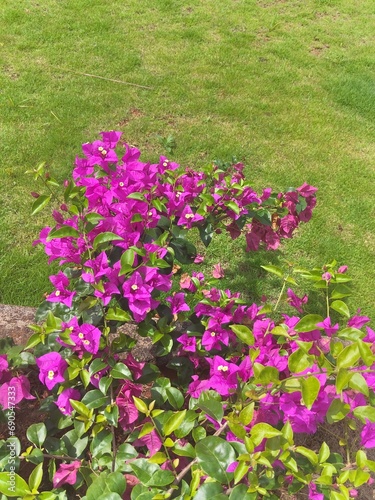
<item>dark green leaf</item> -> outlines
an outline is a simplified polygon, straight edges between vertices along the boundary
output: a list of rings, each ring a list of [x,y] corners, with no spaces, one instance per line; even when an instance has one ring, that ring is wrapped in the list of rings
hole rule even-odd
[[[208,436],[196,444],[196,452],[199,466],[208,476],[213,478],[223,484],[228,484],[233,477],[233,473],[228,473],[227,470],[230,464],[236,460],[236,454],[230,444],[226,441],[216,436]]]
[[[45,424],[43,423],[37,423],[33,424],[28,428],[26,433],[27,439],[37,447],[41,447],[43,444],[47,436],[47,429]]]
[[[94,250],[97,250],[98,248],[101,244],[113,241],[123,240],[123,238],[122,237],[111,232],[105,232],[97,235],[94,240],[93,245]]]

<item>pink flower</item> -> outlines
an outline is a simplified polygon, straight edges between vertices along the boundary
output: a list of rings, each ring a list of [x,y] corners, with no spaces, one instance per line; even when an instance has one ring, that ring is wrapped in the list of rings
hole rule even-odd
[[[58,352],[50,352],[36,359],[36,363],[39,369],[39,378],[42,383],[50,390],[57,384],[65,381],[65,380],[63,375],[68,366],[68,364],[62,357]]]
[[[220,263],[214,265],[213,271],[212,273],[214,278],[215,278],[219,279],[224,278],[225,275]]]
[[[177,338],[177,341],[181,343],[184,351],[195,352],[196,352],[196,337],[194,336],[190,336],[187,334],[183,334],[183,335]]]
[[[72,485],[76,482],[77,478],[77,472],[81,465],[81,462],[78,460],[68,463],[64,463],[60,464],[59,468],[55,473],[53,479],[53,484],[54,488],[58,488],[63,484],[68,484]]]
[[[190,310],[189,306],[186,304],[185,299],[185,294],[182,292],[178,292],[180,293],[177,293],[171,297],[167,297],[166,300],[171,304],[170,309],[171,307],[171,313],[174,315],[180,313],[178,312],[188,311]]]
[[[367,421],[363,428],[361,432],[361,443],[363,447],[368,448],[374,448],[375,446],[375,423],[370,423],[372,422]]]
[[[71,415],[73,408],[70,402],[71,398],[73,400],[79,400],[81,399],[81,395],[79,391],[76,389],[70,388],[62,391],[62,392],[57,399],[55,403],[58,407],[61,412],[65,415]]]
[[[302,306],[307,303],[308,299],[308,295],[304,295],[301,299],[290,289],[287,290],[288,301],[292,307],[296,308],[302,315],[303,311]]]
[[[337,273],[342,274],[346,273],[346,272],[348,268],[348,266],[346,265],[342,265],[344,266],[340,266],[337,271]]]
[[[196,264],[202,263],[204,260],[204,256],[200,254],[197,254],[193,262]]]
[[[5,382],[1,384],[0,391],[0,403],[4,409],[8,409],[11,406],[15,406],[24,399],[35,399],[35,397],[30,394],[30,385],[29,380],[24,375],[17,377],[13,377],[9,382]]]

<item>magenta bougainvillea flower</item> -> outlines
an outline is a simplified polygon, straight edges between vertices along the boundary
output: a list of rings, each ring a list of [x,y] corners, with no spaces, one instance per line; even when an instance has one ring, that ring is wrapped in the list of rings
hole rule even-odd
[[[39,369],[39,378],[42,383],[50,390],[57,384],[65,381],[64,377],[64,373],[68,366],[68,364],[62,357],[58,352],[50,352],[36,359],[36,363]]]
[[[302,306],[307,303],[308,299],[308,295],[304,295],[302,298],[298,297],[290,288],[287,291],[287,293],[288,301],[292,307],[296,308],[302,315],[303,311],[303,307]]]
[[[55,403],[58,407],[61,412],[65,415],[71,415],[73,408],[70,402],[71,398],[73,400],[80,400],[81,396],[80,392],[76,389],[72,388],[68,388],[68,389],[63,390],[57,399]]]
[[[220,263],[219,263],[215,265],[214,265],[212,273],[213,277],[219,279],[224,278],[225,274],[223,269]]]
[[[11,406],[15,406],[24,399],[36,399],[30,392],[30,383],[26,376],[20,374],[20,376],[11,378],[10,380],[1,384],[0,389],[0,405],[5,409],[7,409]]]
[[[128,429],[138,418],[138,411],[134,403],[133,396],[138,397],[142,394],[142,386],[133,383],[127,380],[123,385],[120,390],[116,399],[116,403],[119,408],[119,423],[124,429]]]
[[[180,292],[175,294],[171,297],[167,297],[166,300],[170,303],[171,313],[174,315],[180,313],[178,312],[188,311],[190,310],[189,306],[186,304],[185,299],[185,294],[182,292]]]
[[[189,352],[196,352],[196,337],[194,336],[190,336],[187,334],[183,334],[183,335],[177,338],[177,341],[181,343],[182,345],[183,350]]]
[[[53,484],[54,488],[59,488],[63,484],[68,484],[73,485],[77,480],[77,473],[82,463],[78,460],[67,463],[62,463],[57,470],[54,475],[53,480]]]
[[[367,420],[361,432],[361,443],[363,447],[368,448],[375,448],[375,423],[371,423],[371,422]]]
[[[75,343],[75,346],[82,350],[95,354],[98,353],[101,334],[101,331],[93,325],[84,323],[77,328],[73,330],[70,336],[71,340]]]
[[[69,280],[62,271],[59,271],[57,275],[53,275],[49,278],[52,283],[55,287],[56,290],[54,292],[47,296],[47,300],[51,302],[60,302],[67,306],[71,308],[73,299],[77,292],[66,290],[69,285]]]

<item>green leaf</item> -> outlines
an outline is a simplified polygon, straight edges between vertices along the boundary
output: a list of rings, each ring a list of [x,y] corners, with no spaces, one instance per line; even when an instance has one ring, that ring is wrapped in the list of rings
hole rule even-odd
[[[118,472],[113,472],[108,474],[106,471],[97,476],[87,490],[86,496],[86,500],[98,500],[99,498],[111,500],[110,494],[117,493],[121,498],[125,491],[126,487],[126,481],[122,473]]]
[[[303,317],[297,324],[294,328],[295,331],[299,333],[302,332],[308,332],[316,329],[320,329],[322,328],[316,326],[317,324],[318,323],[323,321],[323,320],[322,316],[313,314],[309,314],[309,315]]]
[[[366,366],[371,366],[374,362],[375,361],[375,357],[371,349],[369,344],[358,339],[357,344],[359,349],[360,355]]]
[[[166,393],[168,400],[172,407],[176,409],[180,409],[183,406],[184,402],[184,397],[182,393],[177,389],[173,387],[167,387],[166,389]]]
[[[96,389],[94,390],[88,391],[84,396],[81,401],[83,403],[90,409],[95,409],[99,408],[104,405],[107,405],[109,402],[109,396],[104,396],[101,391],[100,391]]]
[[[233,476],[233,473],[228,473],[227,470],[230,464],[236,460],[236,454],[230,444],[226,441],[216,436],[208,436],[196,444],[196,451],[198,463],[200,467],[208,476],[213,478],[223,484],[228,484]]]
[[[263,265],[259,267],[261,267],[266,270],[266,271],[276,275],[281,278],[283,278],[283,270],[277,266],[271,265],[263,266]]]
[[[343,368],[354,367],[356,363],[360,358],[360,354],[358,344],[352,344],[345,347],[339,354],[337,358],[337,366],[339,369]]]
[[[356,417],[360,419],[364,424],[366,420],[366,419],[371,421],[369,422],[375,422],[375,408],[370,406],[359,406],[355,408],[354,408],[353,412]]]
[[[43,444],[47,436],[47,429],[45,424],[43,423],[35,423],[37,424],[33,424],[28,428],[26,433],[27,439],[37,447],[41,447]]]
[[[194,497],[194,500],[228,500],[228,496],[223,493],[223,489],[221,485],[217,482],[206,482],[199,486],[197,493]]]
[[[241,341],[249,346],[254,344],[255,340],[254,336],[249,328],[244,325],[230,325],[231,330],[232,330]]]
[[[26,482],[22,477],[17,474],[14,475],[14,489],[13,487],[13,483],[10,482],[9,477],[9,472],[0,472],[0,493],[4,494],[7,497],[19,497],[23,498],[27,496],[25,495],[31,494],[29,487]]]
[[[199,232],[201,240],[207,248],[212,240],[212,238],[214,233],[212,224],[208,222],[208,224],[199,227]]]
[[[32,210],[31,215],[34,215],[40,211],[51,201],[52,195],[41,195],[35,200],[32,206]]]
[[[170,246],[174,251],[175,257],[180,263],[185,264],[191,264],[197,255],[197,251],[194,245],[187,240],[181,237],[176,237],[178,238],[173,238],[170,242]]]
[[[365,379],[362,374],[358,373],[354,373],[351,378],[349,382],[349,386],[353,389],[358,391],[366,396],[369,396],[369,388],[367,383]]]
[[[239,415],[239,419],[242,424],[246,426],[250,424],[253,418],[254,412],[254,406],[255,406],[254,402],[251,402],[251,403],[244,407],[241,411]]]
[[[36,466],[32,472],[29,477],[29,486],[31,490],[38,490],[39,487],[41,483],[43,476],[43,463],[40,463],[40,464]]]
[[[146,486],[163,487],[171,484],[175,479],[175,476],[172,472],[172,471],[159,469],[151,476],[150,480],[146,483],[145,484]]]
[[[303,446],[297,446],[295,449],[296,452],[306,457],[313,465],[317,465],[318,463],[318,458],[317,454],[313,451]]]
[[[318,395],[320,390],[320,383],[318,379],[314,376],[310,376],[306,379],[302,378],[300,380],[301,386],[302,398],[304,405],[310,410]]]
[[[52,230],[49,234],[47,238],[47,241],[54,239],[62,238],[67,237],[75,237],[75,238],[79,237],[81,233],[73,227],[66,225],[56,230]]]
[[[101,233],[95,237],[93,244],[94,251],[95,250],[97,250],[100,244],[107,243],[107,242],[114,241],[123,240],[123,238],[111,232],[103,232],[105,233]]]
[[[69,399],[70,403],[74,410],[81,415],[85,417],[90,418],[92,414],[92,410],[89,409],[85,404],[80,401],[75,401],[77,400]]]
[[[328,410],[326,417],[329,424],[332,424],[341,420],[345,418],[345,417],[351,410],[350,405],[342,402],[342,401],[338,399],[334,399],[331,404]]]
[[[240,484],[236,486],[232,489],[232,490],[229,497],[229,500],[257,500],[258,496],[258,492],[253,492],[251,493],[247,492],[248,488],[249,487],[244,484]]]
[[[127,366],[123,363],[119,362],[113,368],[110,373],[110,376],[116,379],[126,379],[131,380],[132,376],[131,372]]]
[[[291,372],[296,373],[302,372],[312,365],[314,361],[313,357],[307,354],[300,348],[299,348],[289,356],[288,362],[288,366]]]
[[[331,308],[342,315],[347,317],[348,318],[350,317],[350,313],[347,305],[343,301],[339,300],[335,300],[335,301],[331,303],[330,308]]]
[[[128,199],[132,199],[142,201],[146,201],[146,199],[144,195],[142,193],[138,192],[133,192],[127,196]]]
[[[134,396],[133,395],[133,400],[136,407],[138,411],[142,412],[140,413],[148,414],[149,411],[148,408],[147,404],[142,400]]]
[[[273,437],[282,435],[282,432],[274,428],[270,425],[266,423],[258,423],[253,426],[251,430],[250,435],[255,445],[257,446],[261,443],[264,438],[271,438]]]
[[[256,382],[258,385],[258,383],[266,385],[273,382],[279,382],[279,372],[276,368],[271,366],[267,366],[262,369],[259,374],[256,375]]]
[[[105,317],[107,321],[115,321],[126,322],[130,321],[131,317],[129,313],[118,307],[112,307],[114,308],[109,308]]]
[[[240,213],[240,209],[237,203],[231,201],[227,203],[226,202],[226,206],[230,209],[236,214],[239,215]]]
[[[177,429],[178,429],[184,420],[186,415],[187,410],[185,410],[172,414],[163,426],[163,432],[165,436],[167,436],[171,434]]]
[[[330,454],[330,450],[328,445],[324,442],[323,442],[320,448],[318,458],[319,463],[324,463],[329,458]]]
[[[197,406],[205,413],[212,418],[218,422],[221,422],[224,414],[223,405],[221,402],[215,399],[207,392],[202,392],[199,398]]]
[[[141,482],[142,484],[146,485],[151,479],[153,475],[160,467],[156,464],[151,463],[147,460],[142,458],[141,459],[137,459],[129,463],[130,466],[136,476]]]
[[[92,455],[96,458],[100,458],[103,454],[107,453],[111,453],[112,449],[112,441],[113,437],[111,431],[104,430],[100,432],[95,436],[94,436],[90,444],[90,451]]]

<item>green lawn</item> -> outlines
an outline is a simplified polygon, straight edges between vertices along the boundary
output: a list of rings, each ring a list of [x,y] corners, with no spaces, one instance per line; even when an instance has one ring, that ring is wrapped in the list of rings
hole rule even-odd
[[[297,237],[284,245],[283,256],[300,264],[321,265],[335,258],[342,264],[347,264],[355,282],[354,296],[350,303],[352,311],[361,305],[363,313],[375,315],[374,293],[375,213],[375,71],[375,4],[373,0],[190,0],[114,0],[107,2],[92,0],[3,1],[0,13],[1,31],[0,89],[2,161],[0,175],[0,302],[35,306],[49,289],[47,260],[41,248],[31,246],[40,228],[49,221],[48,214],[30,217],[32,199],[28,194],[39,189],[24,172],[45,160],[59,180],[69,177],[75,155],[80,153],[80,143],[95,140],[100,130],[123,129],[125,139],[143,150],[143,159],[154,161],[163,152],[157,137],[173,135],[179,145],[173,157],[179,163],[198,167],[216,158],[230,159],[233,154],[246,162],[248,176],[258,189],[267,185],[281,189],[307,182],[318,187],[318,204],[312,221],[301,229]],[[261,294],[264,274],[259,272],[259,256],[243,254],[238,242],[232,248],[219,239],[209,251],[208,264],[221,259],[235,288]],[[265,261],[275,262],[282,254],[264,255]],[[100,79],[82,73],[104,77]]]

